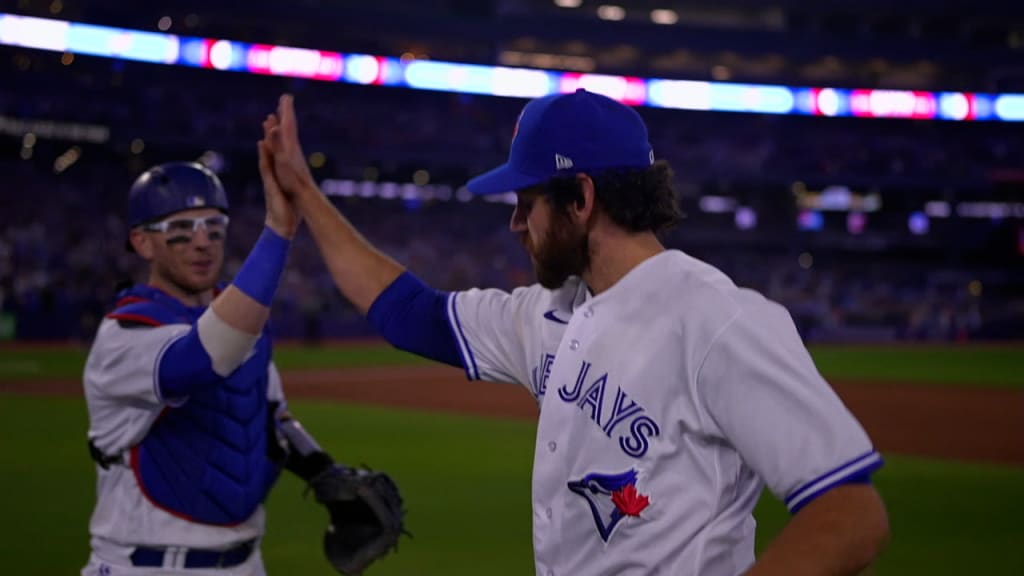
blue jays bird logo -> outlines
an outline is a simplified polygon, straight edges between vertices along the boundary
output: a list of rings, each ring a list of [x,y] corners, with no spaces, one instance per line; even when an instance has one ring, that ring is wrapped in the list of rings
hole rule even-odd
[[[586,499],[590,507],[598,531],[603,541],[608,542],[612,534],[621,521],[628,516],[640,517],[640,513],[650,504],[649,496],[641,494],[636,490],[637,472],[634,468],[619,474],[608,474],[590,473],[579,480],[568,482],[568,489]]]

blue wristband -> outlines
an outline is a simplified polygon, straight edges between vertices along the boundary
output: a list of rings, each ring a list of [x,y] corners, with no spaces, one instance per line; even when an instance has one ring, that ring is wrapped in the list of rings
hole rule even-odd
[[[270,229],[265,227],[262,233],[235,278],[233,284],[240,290],[264,306],[270,307],[284,268],[291,242]]]

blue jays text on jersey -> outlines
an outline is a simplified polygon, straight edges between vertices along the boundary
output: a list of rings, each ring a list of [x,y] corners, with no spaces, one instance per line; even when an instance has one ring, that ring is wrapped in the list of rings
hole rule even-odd
[[[557,389],[558,396],[563,402],[576,404],[610,439],[615,433],[619,448],[628,455],[637,458],[643,457],[649,449],[651,439],[660,435],[661,427],[636,400],[632,399],[620,386],[609,384],[609,373],[590,376],[592,362],[582,361],[574,383],[563,385]],[[555,358],[554,354],[544,353],[538,365],[531,370],[534,396],[540,401],[546,392],[547,384]]]

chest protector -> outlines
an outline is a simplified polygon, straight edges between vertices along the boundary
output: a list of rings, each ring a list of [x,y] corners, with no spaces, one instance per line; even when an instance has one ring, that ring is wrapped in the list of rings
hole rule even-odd
[[[193,522],[218,525],[235,525],[249,518],[265,499],[280,473],[280,467],[268,458],[268,438],[272,431],[267,395],[271,340],[265,329],[252,353],[241,366],[217,385],[202,389],[190,395],[183,405],[165,408],[141,442],[132,448],[131,464],[142,492],[156,506],[174,515]],[[194,323],[206,307],[188,307],[159,290],[146,286],[135,286],[122,295],[117,307],[108,317],[142,326]]]

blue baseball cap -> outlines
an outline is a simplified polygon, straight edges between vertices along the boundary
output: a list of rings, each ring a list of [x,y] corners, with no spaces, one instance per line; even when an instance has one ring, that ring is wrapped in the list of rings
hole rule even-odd
[[[128,210],[128,225],[130,229],[147,222],[152,222],[171,214],[195,208],[209,207],[218,209],[226,214],[229,210],[226,192],[220,180],[214,172],[204,165],[194,162],[170,162],[150,168],[136,179],[129,191]]]
[[[592,173],[615,168],[644,168],[653,164],[654,158],[645,123],[635,110],[610,98],[581,88],[572,93],[549,95],[530,101],[523,109],[516,124],[508,162],[469,181],[466,187],[475,195],[488,195],[520,190],[542,183],[554,177],[572,175],[580,172]]]

